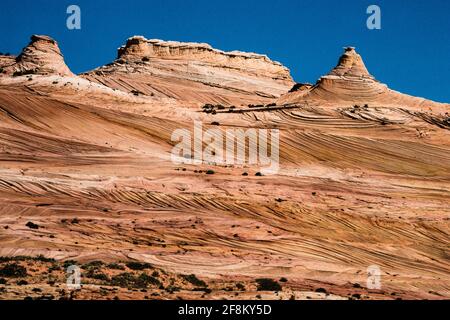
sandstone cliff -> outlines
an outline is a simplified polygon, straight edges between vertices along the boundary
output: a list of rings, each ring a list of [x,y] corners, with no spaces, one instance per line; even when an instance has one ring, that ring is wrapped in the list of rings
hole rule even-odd
[[[31,38],[31,42],[25,47],[20,55],[14,59],[1,59],[0,61],[3,65],[4,73],[17,76],[28,74],[51,75],[70,76],[74,76],[74,75],[67,66],[64,61],[64,59],[56,41],[47,36],[37,35],[33,35]]]
[[[353,104],[360,105],[365,105],[406,107],[411,109],[448,108],[448,105],[434,102],[423,98],[415,97],[408,95],[389,89],[387,85],[381,83],[374,78],[368,71],[361,56],[356,51],[354,47],[346,47],[343,54],[339,59],[337,66],[330,71],[327,75],[321,77],[314,86],[305,90],[294,90],[282,96],[278,101],[279,104],[304,103],[315,103],[324,104],[347,105]]]
[[[144,95],[168,97],[187,102],[234,104],[258,102],[267,102],[288,91],[294,83],[287,68],[263,55],[236,51],[228,52],[217,50],[206,44],[198,43],[187,43],[157,40],[148,40],[140,36],[129,38],[126,44],[118,49],[118,58],[112,63],[82,75],[86,78],[113,88],[129,92],[137,92]]]

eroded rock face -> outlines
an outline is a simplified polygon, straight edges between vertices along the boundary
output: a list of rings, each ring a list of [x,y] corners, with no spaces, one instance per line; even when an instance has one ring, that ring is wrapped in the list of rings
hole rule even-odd
[[[321,77],[314,86],[306,90],[295,90],[284,95],[278,100],[278,104],[314,103],[323,104],[346,105],[352,104],[363,105],[367,104],[379,106],[389,105],[394,106],[406,106],[410,108],[429,108],[437,106],[441,108],[441,104],[428,100],[403,94],[388,88],[388,86],[376,80],[368,71],[361,56],[356,51],[354,47],[346,47],[336,66],[326,75]]]
[[[118,59],[111,64],[82,75],[87,78],[117,89],[129,92],[134,90],[146,95],[152,95],[175,98],[182,101],[227,104],[240,103],[265,102],[278,97],[289,90],[294,83],[287,68],[263,55],[236,51],[226,52],[214,49],[207,44],[199,43],[187,43],[157,40],[148,40],[140,36],[136,36],[127,40],[126,44],[118,49]]]
[[[50,75],[73,76],[74,75],[67,66],[64,61],[64,59],[56,41],[47,36],[37,35],[33,35],[31,38],[31,42],[25,47],[20,55],[15,58],[14,62],[4,67],[5,73],[15,75],[31,74]]]
[[[152,58],[190,60],[195,61],[208,62],[226,67],[240,69],[245,72],[250,72],[258,70],[263,74],[268,76],[271,74],[273,78],[278,78],[287,80],[291,80],[289,70],[278,62],[272,61],[265,55],[238,51],[226,52],[212,48],[211,46],[205,43],[187,43],[172,41],[166,41],[155,39],[148,40],[141,36],[136,36],[127,40],[126,45],[118,48],[118,58],[128,60],[141,59],[146,57]]]
[[[352,77],[357,77],[369,79],[374,79],[373,75],[370,75],[364,63],[362,58],[356,51],[354,47],[346,47],[344,53],[340,58],[338,64],[327,76]]]

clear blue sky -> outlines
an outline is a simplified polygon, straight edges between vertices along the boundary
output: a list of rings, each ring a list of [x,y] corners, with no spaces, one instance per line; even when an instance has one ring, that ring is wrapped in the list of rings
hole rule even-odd
[[[354,45],[363,57],[370,72],[395,90],[444,102],[450,102],[450,0],[369,0],[333,0],[229,0],[225,1],[207,0],[130,0],[126,1],[108,0],[22,0],[18,1],[3,1],[0,13],[0,51],[16,54],[28,43],[31,34],[46,34],[55,38],[59,43],[69,67],[76,73],[89,70],[112,61],[116,56],[116,50],[130,36],[137,35],[168,40],[206,42],[219,49],[248,51],[263,53],[289,67],[295,80],[299,82],[314,82],[334,66],[344,46]],[[66,7],[71,4],[80,5],[82,13],[82,30],[72,32],[66,28]],[[382,27],[380,31],[366,29],[366,9],[371,4],[380,5],[382,12]]]

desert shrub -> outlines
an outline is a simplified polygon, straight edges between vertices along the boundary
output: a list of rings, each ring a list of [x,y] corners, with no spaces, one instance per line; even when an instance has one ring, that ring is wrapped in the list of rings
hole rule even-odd
[[[32,261],[51,262],[55,262],[55,259],[51,258],[47,258],[42,255],[39,255],[35,257],[27,256],[22,256],[4,257],[0,257],[0,264],[1,262],[20,261]]]
[[[32,257],[31,259],[36,261],[47,262],[56,262],[56,260],[52,258],[48,258],[42,255],[38,255],[37,257]]]
[[[286,282],[289,280],[287,278],[283,277],[282,278],[281,277],[279,281],[282,282]]]
[[[67,260],[63,262],[63,266],[65,270],[66,269],[70,266],[73,265],[77,265],[77,262],[74,260]]]
[[[0,278],[0,285],[4,285],[7,284],[7,280],[3,278]]]
[[[119,270],[125,270],[125,267],[123,265],[116,263],[111,263],[106,266],[106,267],[110,269]]]
[[[262,278],[260,279],[256,279],[257,286],[257,290],[260,291],[281,291],[282,289],[281,285],[277,282],[271,279],[267,278]]]
[[[89,278],[104,281],[109,281],[109,277],[105,274],[101,272],[96,271],[98,270],[91,269],[86,273],[86,277]]]
[[[236,283],[236,288],[240,291],[245,291],[245,286],[241,283]]]
[[[192,274],[188,275],[183,275],[181,276],[182,278],[195,286],[200,287],[207,287],[207,284],[202,280],[197,278],[196,275]]]
[[[25,280],[21,280],[17,282],[17,285],[20,286],[24,285],[28,285],[28,282]]]
[[[58,271],[61,270],[60,266],[59,266],[55,264],[53,265],[48,268],[48,272],[50,273],[54,271]]]
[[[152,265],[148,263],[134,262],[130,262],[126,263],[126,265],[129,269],[134,270],[141,270],[150,269],[154,267]]]
[[[225,106],[218,104],[220,105],[216,105],[216,108],[219,110],[224,110],[225,108]]]
[[[0,73],[3,73],[4,71],[4,70],[1,66],[0,68]]]
[[[150,285],[160,286],[161,284],[161,282],[159,280],[152,276],[145,274],[147,273],[143,273],[137,277],[135,283],[136,286],[139,287],[144,288]]]
[[[271,104],[267,104],[266,107],[275,107],[276,105],[276,103],[269,103]]]
[[[215,171],[213,170],[208,170],[207,169],[206,174],[210,175],[215,174]]]
[[[102,266],[103,266],[103,262],[99,261],[92,261],[88,263],[87,263],[82,266],[83,269],[96,269]]]
[[[134,90],[131,90],[131,93],[136,96],[143,95],[143,92],[136,90],[132,89]]]
[[[214,105],[210,104],[206,104],[201,108],[204,109],[214,109]]]
[[[27,75],[35,74],[36,72],[36,70],[24,70],[22,71],[15,71],[13,74],[14,77],[20,76]]]
[[[262,173],[260,172],[258,172],[254,175],[257,176],[262,176]]]
[[[134,285],[135,278],[133,274],[131,273],[126,272],[113,276],[111,279],[111,283],[113,286],[126,287],[130,287],[133,283]]]
[[[171,285],[169,286],[166,288],[165,287],[166,292],[170,293],[174,293],[175,292],[180,291],[180,288],[176,286]]]
[[[295,92],[296,91],[300,89],[303,85],[302,83],[296,83],[289,91],[289,93]]]
[[[150,285],[154,285],[159,286],[162,284],[159,280],[152,276],[146,275],[148,274],[143,273],[136,277],[135,275],[131,273],[126,272],[118,275],[113,276],[111,280],[111,284],[115,286],[125,287],[140,288],[145,288]]]
[[[142,59],[143,62],[147,62],[151,60],[150,59],[149,57],[144,56]]]
[[[0,276],[3,277],[10,277],[15,278],[26,277],[27,275],[27,269],[24,267],[16,263],[9,263],[0,268]]]
[[[33,229],[39,229],[39,225],[36,224],[32,222],[28,222],[26,225],[28,228]]]

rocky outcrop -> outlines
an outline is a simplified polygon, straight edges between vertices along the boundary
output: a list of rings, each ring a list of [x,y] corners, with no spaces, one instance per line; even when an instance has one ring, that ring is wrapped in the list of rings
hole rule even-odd
[[[14,63],[11,59],[9,64],[3,67],[5,73],[17,76],[28,74],[51,75],[70,76],[74,76],[74,75],[67,66],[56,41],[47,36],[37,35],[33,35],[31,38],[31,42],[24,48],[19,56],[15,58]]]
[[[236,51],[226,52],[215,49],[207,44],[199,43],[187,43],[157,40],[148,40],[140,36],[136,36],[127,40],[126,44],[118,49],[118,59],[111,64],[97,69],[81,76],[117,89],[129,92],[138,92],[145,95],[168,97],[183,101],[209,103],[234,104],[261,102],[265,102],[278,97],[289,90],[294,84],[288,69],[278,62],[274,62],[264,55]]]
[[[265,55],[236,51],[226,52],[212,48],[210,45],[203,43],[187,43],[172,41],[165,41],[157,39],[148,40],[141,36],[136,36],[127,40],[126,44],[118,49],[118,59],[132,60],[146,58],[158,58],[171,60],[174,59],[207,62],[225,67],[239,69],[248,73],[259,71],[265,75],[280,79],[291,80],[289,70],[280,63],[271,60]]]
[[[354,47],[345,47],[343,55],[339,59],[337,66],[330,71],[327,75],[321,77],[314,86],[305,90],[292,90],[280,98],[277,103],[282,104],[310,103],[342,105],[363,105],[367,104],[381,106],[403,106],[411,108],[426,108],[437,107],[441,108],[443,104],[438,103],[425,99],[411,96],[397,92],[388,88],[388,86],[376,80],[368,71],[361,56],[356,51]]]

